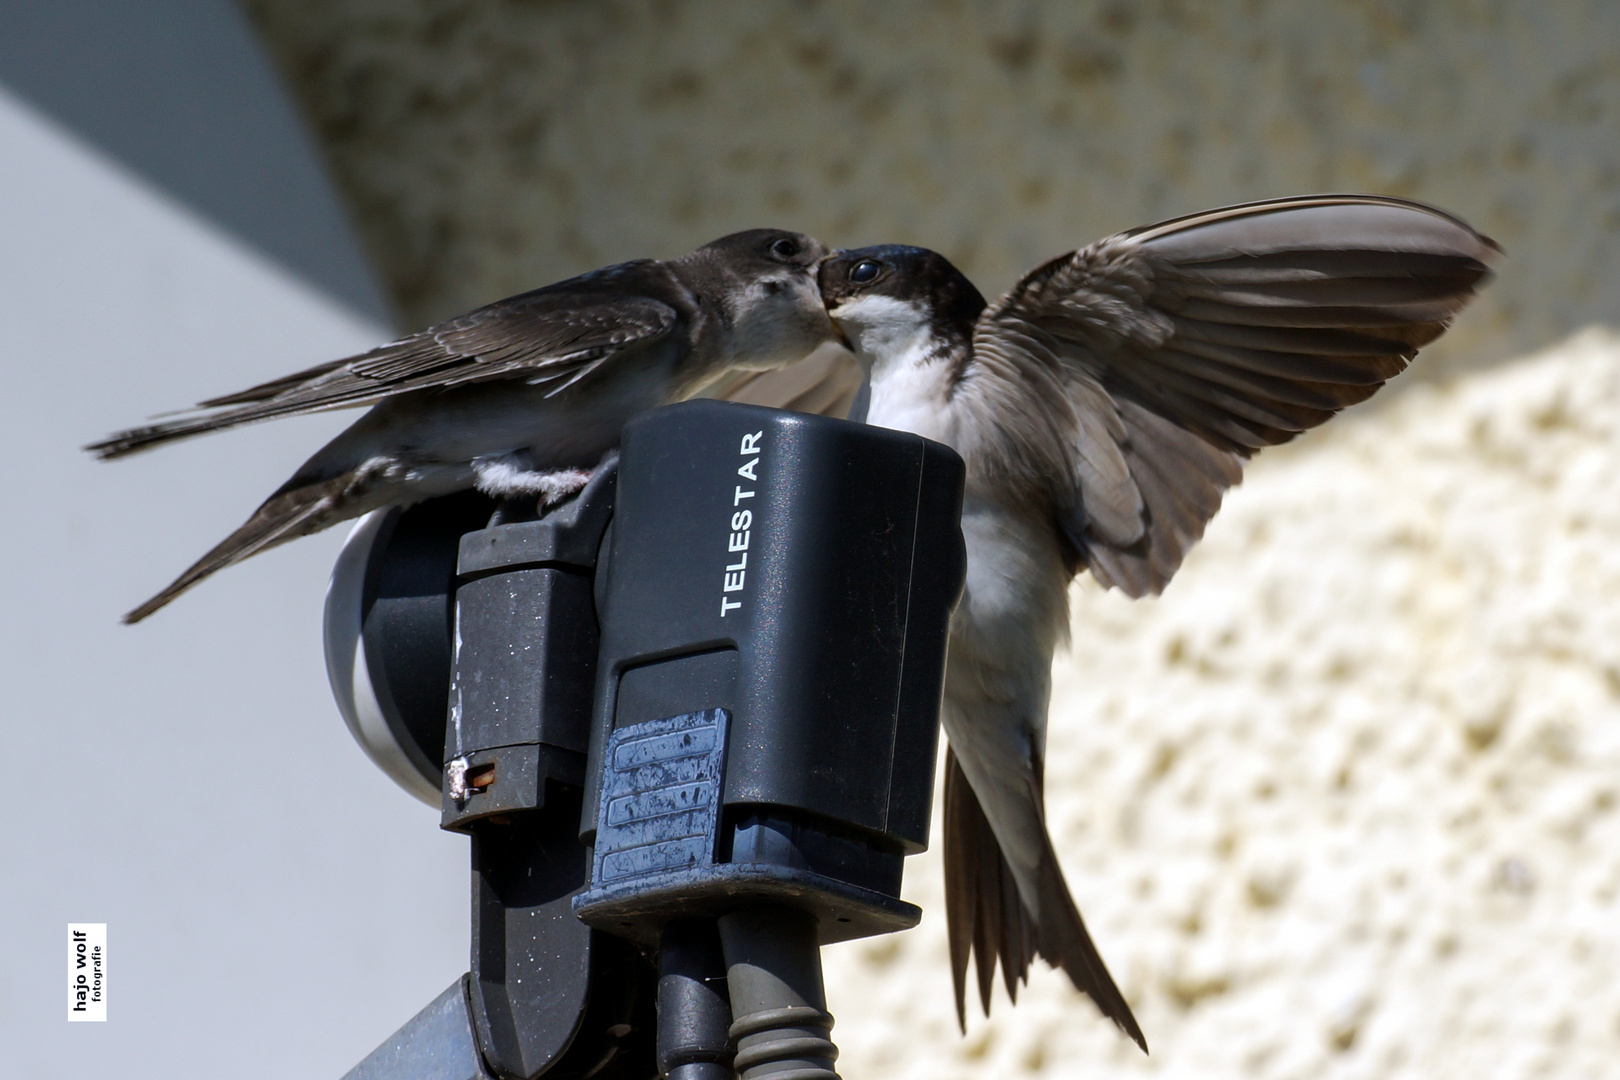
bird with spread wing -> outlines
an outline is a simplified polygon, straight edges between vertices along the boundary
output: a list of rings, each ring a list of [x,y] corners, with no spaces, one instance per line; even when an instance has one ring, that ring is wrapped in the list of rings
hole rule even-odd
[[[1039,265],[992,305],[937,252],[891,245],[834,253],[819,270],[823,298],[870,380],[864,419],[941,441],[959,451],[968,466],[963,528],[968,554],[967,584],[951,628],[942,721],[949,740],[944,791],[944,851],[950,951],[959,1017],[971,957],[986,1011],[998,961],[1011,998],[1037,955],[1057,967],[1145,1050],[1142,1032],[1091,939],[1062,872],[1044,817],[1044,757],[1053,654],[1069,633],[1067,586],[1080,571],[1134,598],[1163,591],[1255,451],[1287,441],[1373,394],[1443,331],[1486,281],[1500,248],[1455,217],[1410,201],[1354,195],[1284,199],[1208,211],[1109,237]]]

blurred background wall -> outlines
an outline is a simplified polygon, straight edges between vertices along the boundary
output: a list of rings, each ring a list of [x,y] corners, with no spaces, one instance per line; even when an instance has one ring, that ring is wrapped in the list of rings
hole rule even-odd
[[[136,695],[106,679],[74,716],[168,717],[170,739],[236,730],[209,710],[230,687],[253,687],[252,730],[294,716],[302,739],[334,737],[288,797],[286,768],[251,734],[208,806],[239,809],[212,836],[236,891],[190,896],[183,834],[153,860],[137,853],[197,816],[155,809],[144,783],[157,758],[121,759],[124,871],[100,895],[200,911],[257,897],[251,1008],[193,993],[130,1035],[37,1034],[28,997],[33,966],[0,967],[0,1023],[28,1033],[30,1075],[78,1076],[121,1060],[120,1075],[186,1075],[158,1052],[198,1016],[212,1046],[263,1045],[240,1075],[336,1075],[459,970],[460,848],[341,741],[320,680],[314,608],[335,537],[303,541],[231,572],[135,632],[104,625],[246,513],[322,436],[317,425],[228,436],[115,470],[79,461],[72,447],[142,415],[306,365],[401,329],[621,258],[674,255],[734,228],[781,224],[844,246],[897,240],[941,249],[992,295],[1037,261],[1118,229],[1222,203],[1309,191],[1368,190],[1427,200],[1465,216],[1509,250],[1499,281],[1391,395],[1256,463],[1164,599],[1132,605],[1077,584],[1074,654],[1059,660],[1050,757],[1053,828],[1081,903],[1155,1050],[1143,1060],[1051,972],[958,1038],[948,992],[936,852],[912,861],[907,888],[930,912],[917,932],[831,952],[827,969],[847,1076],[1602,1077],[1620,1060],[1620,626],[1620,520],[1620,344],[1589,324],[1620,321],[1620,7],[1598,0],[1249,3],[426,0],[268,0],[63,4],[100,51],[41,52],[40,4],[0,2],[0,81],[82,168],[172,210],[180,274],[146,274],[154,239],[107,240],[133,210],[110,211],[70,244],[66,224],[4,248],[14,323],[35,328],[6,364],[59,356],[95,406],[15,407],[19,446],[48,448],[35,491],[59,491],[58,533],[11,535],[20,581],[38,583],[44,555],[109,567],[50,641],[18,627],[12,661],[69,673],[105,656],[144,676]],[[256,184],[272,167],[237,168],[225,197],[150,162],[198,99],[218,122],[178,142],[240,164],[273,142],[300,179]],[[113,319],[73,295],[98,265],[98,284],[180,283],[129,296],[155,377],[132,374]],[[177,931],[149,938],[162,994],[212,971]],[[54,943],[59,921],[97,917],[40,888],[6,929]],[[13,179],[71,223],[86,220],[71,186],[37,177],[12,142]],[[235,41],[222,60],[161,47],[119,21],[125,9],[209,47]],[[121,534],[67,546],[71,506],[115,506]],[[343,231],[346,213],[382,289],[318,241]],[[6,857],[59,875],[58,835],[45,831]],[[271,900],[343,919],[352,935],[310,936]],[[218,689],[201,698],[172,663],[203,656]],[[262,45],[280,76],[235,97],[221,89],[263,70]],[[314,793],[337,790],[361,825],[333,820]],[[177,339],[202,311],[238,313]],[[67,93],[93,73],[112,74],[90,95]],[[228,302],[202,286],[244,281]],[[256,818],[278,822],[267,855]],[[317,190],[288,217],[281,200]]]

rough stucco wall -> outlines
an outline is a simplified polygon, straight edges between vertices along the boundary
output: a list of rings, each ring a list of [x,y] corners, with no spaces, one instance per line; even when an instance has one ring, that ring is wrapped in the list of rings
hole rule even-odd
[[[1436,356],[1499,359],[1620,311],[1620,7],[1604,0],[1181,3],[1175,2],[1004,3],[729,0],[684,3],[449,0],[245,0],[314,120],[375,256],[414,325],[614,260],[677,253],[737,228],[780,223],[839,245],[905,241],[941,249],[990,293],[1045,258],[1116,230],[1221,203],[1318,190],[1371,190],[1431,200],[1464,215],[1501,241],[1513,256],[1496,288]]]
[[[1163,598],[1133,603],[1085,584],[1074,588],[1073,652],[1057,662],[1047,785],[1051,824],[1077,899],[1151,1042],[1145,1059],[1055,973],[1043,968],[1013,1009],[998,990],[993,1015],[958,1038],[950,993],[937,851],[909,861],[907,891],[928,913],[917,931],[828,950],[826,974],[846,1076],[908,1078],[1043,1076],[1413,1080],[1614,1077],[1620,1069],[1620,636],[1620,336],[1594,331],[1552,351],[1446,387],[1419,387],[1382,412],[1352,417],[1255,464]]]

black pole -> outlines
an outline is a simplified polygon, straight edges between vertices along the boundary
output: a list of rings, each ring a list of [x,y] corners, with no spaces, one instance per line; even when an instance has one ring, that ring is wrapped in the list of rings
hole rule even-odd
[[[719,937],[713,920],[697,919],[672,922],[662,933],[659,950],[657,1060],[660,1075],[668,1080],[733,1080],[730,1034],[731,1010]]]

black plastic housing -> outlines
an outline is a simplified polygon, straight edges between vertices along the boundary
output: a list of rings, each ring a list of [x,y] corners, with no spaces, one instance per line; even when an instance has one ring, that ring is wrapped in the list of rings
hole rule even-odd
[[[816,944],[914,926],[920,912],[899,899],[903,857],[926,845],[947,631],[966,568],[960,529],[963,465],[951,450],[910,435],[834,420],[725,403],[692,402],[647,414],[626,428],[621,459],[598,469],[581,495],[537,520],[513,520],[523,509],[463,494],[381,518],[344,610],[354,664],[333,678],[366,683],[401,771],[441,789],[442,826],[473,837],[473,949],[466,1008],[484,1066],[499,1077],[644,1077],[653,1071],[654,995],[665,1001],[656,1020],[663,1063],[690,1080],[727,1071],[726,1002],[712,987],[735,958],[714,956],[714,923],[748,910],[803,929],[783,954],[812,961]],[[662,977],[646,956],[663,942]]]
[[[965,554],[960,529],[963,464],[950,449],[917,436],[844,421],[722,402],[696,401],[642,415],[624,430],[615,519],[609,542],[593,745],[600,745],[609,730],[644,720],[715,707],[733,710],[724,803],[797,808],[842,822],[910,854],[926,846],[948,621],[964,582]]]
[[[468,998],[474,1030],[487,1064],[502,1077],[583,1076],[611,1057],[599,1079],[643,1075],[654,1047],[656,970],[633,946],[581,924],[570,901],[588,880],[589,852],[578,836],[598,638],[593,584],[601,542],[614,507],[615,469],[611,463],[599,468],[580,495],[538,520],[510,521],[502,511],[484,528],[461,535],[457,550],[448,709],[441,708],[444,774],[441,826],[473,836],[473,944]]]
[[[599,549],[614,508],[616,472],[612,463],[599,468],[579,496],[539,520],[494,525],[460,537],[455,596],[455,636],[443,749],[446,777],[442,816],[443,828],[462,831],[482,818],[544,806],[548,781],[579,788],[583,785],[598,645],[594,585]]]
[[[916,436],[853,423],[722,402],[697,401],[644,414],[624,430],[615,516],[597,586],[602,629],[587,792],[584,834],[599,844],[591,889],[575,902],[582,919],[618,932],[653,941],[665,908],[709,915],[749,898],[806,906],[820,918],[825,942],[914,924],[917,910],[898,900],[902,857],[926,846],[948,625],[964,579],[965,555],[959,527],[964,466],[952,450]],[[693,838],[694,821],[658,813],[614,825],[612,839],[597,834],[611,807],[654,806],[656,791],[685,785],[674,758],[663,774],[612,773],[626,733],[675,717],[696,731],[717,722],[726,729],[715,836]],[[648,850],[633,873],[627,858],[604,864],[602,846]]]
[[[470,491],[386,511],[377,525],[363,572],[360,600],[360,622],[367,678],[381,718],[400,753],[433,792],[442,789],[445,707],[450,686],[457,551],[463,534],[483,527],[495,509],[495,501],[479,493]]]

